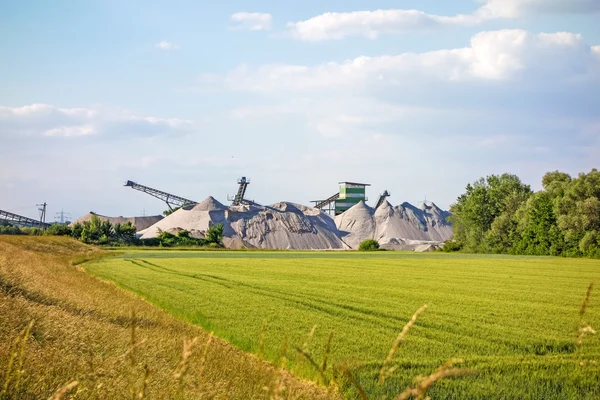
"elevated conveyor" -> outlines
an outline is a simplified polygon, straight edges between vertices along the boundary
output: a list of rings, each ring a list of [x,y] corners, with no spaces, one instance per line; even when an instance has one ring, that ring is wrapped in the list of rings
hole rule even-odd
[[[6,221],[12,225],[16,226],[27,227],[32,227],[47,228],[51,225],[41,221],[19,215],[2,210],[0,210],[0,221]]]
[[[163,201],[168,205],[169,209],[173,210],[173,208],[181,207],[185,205],[193,205],[198,204],[198,202],[188,199],[179,196],[146,186],[137,183],[129,180],[123,185],[150,195]]]

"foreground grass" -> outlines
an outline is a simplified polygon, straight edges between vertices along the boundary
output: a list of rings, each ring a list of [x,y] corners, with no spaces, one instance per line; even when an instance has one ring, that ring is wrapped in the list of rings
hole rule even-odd
[[[154,399],[182,398],[258,399],[278,396],[288,398],[334,398],[313,385],[295,378],[217,338],[212,338],[206,331],[174,318],[141,299],[110,284],[91,277],[81,269],[80,263],[101,258],[104,254],[89,246],[65,238],[0,236],[0,399],[27,399],[64,398],[93,399],[149,398]]]
[[[589,282],[600,281],[600,264],[593,260],[548,258],[394,253],[363,254],[359,253],[255,252],[132,252],[86,264],[89,271],[132,291],[180,318],[201,326],[247,351],[265,354],[266,359],[277,361],[284,337],[290,348],[304,348],[318,360],[325,354],[329,336],[333,333],[329,366],[345,365],[368,395],[392,397],[403,391],[417,375],[428,375],[444,362],[455,357],[465,359],[464,366],[476,371],[474,375],[441,382],[431,389],[432,398],[490,398],[531,399],[600,398],[600,337],[590,335],[577,347],[579,312]],[[422,314],[389,366],[396,369],[382,385],[378,384],[379,370],[401,328],[424,303],[430,307]],[[324,380],[303,355],[291,355],[286,367],[305,377]],[[585,315],[586,323],[600,327],[600,314],[593,297]],[[358,396],[357,388],[348,381],[340,386],[342,391],[349,398]],[[306,338],[316,324],[315,333]]]

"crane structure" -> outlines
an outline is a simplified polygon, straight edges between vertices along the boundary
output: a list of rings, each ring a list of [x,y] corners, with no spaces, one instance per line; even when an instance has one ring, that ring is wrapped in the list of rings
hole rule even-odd
[[[43,217],[39,220],[37,220],[19,215],[6,211],[0,209],[0,221],[6,221],[12,225],[26,227],[38,227],[43,229],[47,228],[51,225],[42,221]]]
[[[163,201],[166,203],[170,210],[187,205],[193,205],[198,204],[198,202],[156,189],[145,186],[129,180],[123,185],[150,195]]]
[[[386,198],[391,196],[390,192],[389,192],[386,190],[384,190],[380,195],[377,203],[375,207],[375,209],[379,208],[382,205]]]

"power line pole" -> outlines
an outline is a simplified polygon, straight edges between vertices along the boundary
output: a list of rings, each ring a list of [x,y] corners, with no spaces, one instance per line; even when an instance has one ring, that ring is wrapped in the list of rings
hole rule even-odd
[[[70,216],[71,217],[70,213],[66,213],[62,208],[61,211],[56,213],[56,215],[55,220],[56,220],[62,224],[69,221]]]
[[[37,209],[40,211],[40,228],[46,229],[45,228],[45,223],[46,213],[47,203],[45,202],[41,204],[36,204],[36,206],[41,207]]]

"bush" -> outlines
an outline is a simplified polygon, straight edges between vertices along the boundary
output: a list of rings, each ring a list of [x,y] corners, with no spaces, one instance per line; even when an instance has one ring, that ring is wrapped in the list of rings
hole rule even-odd
[[[360,251],[376,251],[380,249],[380,245],[379,244],[376,240],[372,239],[367,239],[360,243],[359,248]]]
[[[46,230],[44,234],[46,235],[61,236],[72,236],[73,233],[71,227],[65,224],[54,223],[48,228]]]
[[[457,252],[461,250],[462,250],[463,245],[459,243],[456,241],[450,240],[446,242],[445,242],[443,247],[440,249],[444,252]]]
[[[5,235],[22,235],[26,234],[26,233],[22,231],[19,227],[8,225],[0,225],[0,234]]]

